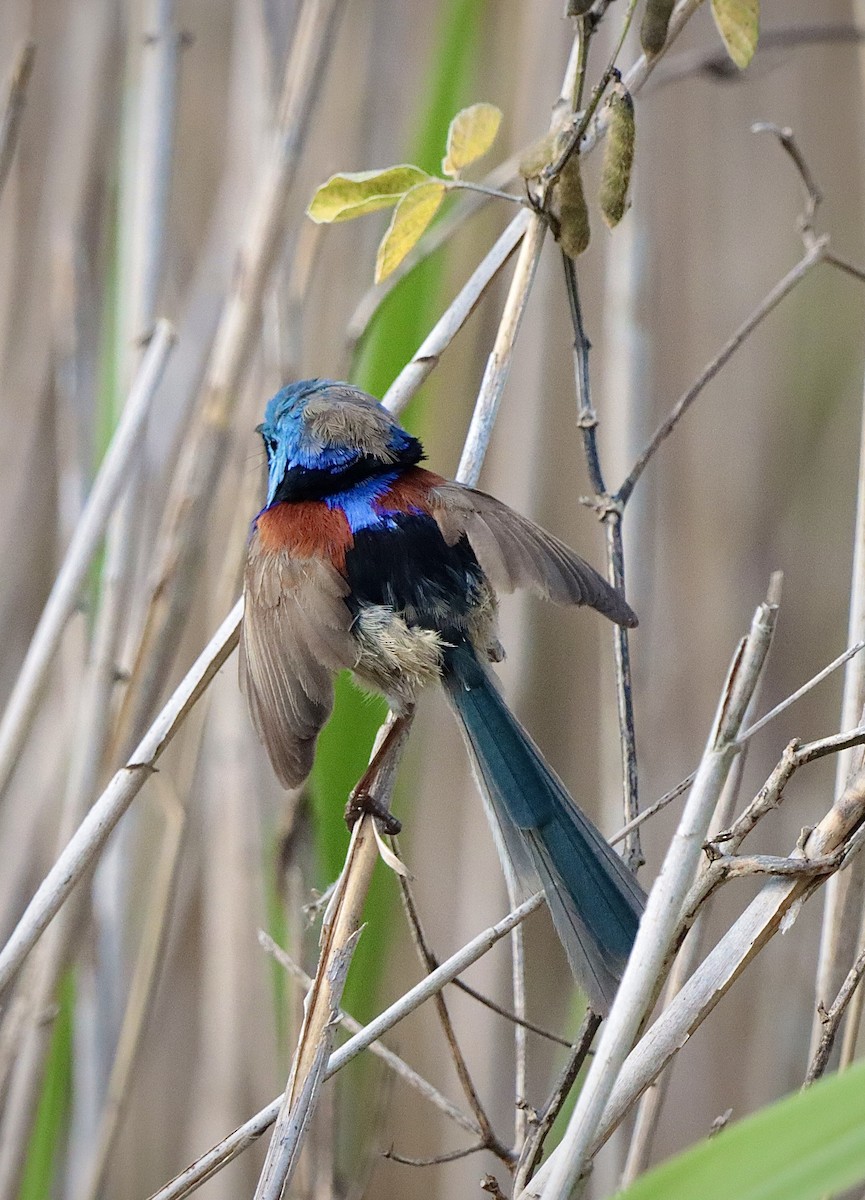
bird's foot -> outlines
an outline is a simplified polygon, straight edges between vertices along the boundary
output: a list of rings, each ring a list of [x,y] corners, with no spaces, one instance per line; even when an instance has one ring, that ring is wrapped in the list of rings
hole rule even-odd
[[[402,826],[401,822],[382,804],[370,793],[357,788],[351,795],[345,808],[345,820],[350,830],[363,814],[369,814],[380,822],[383,832],[391,836],[395,836],[400,833]]]

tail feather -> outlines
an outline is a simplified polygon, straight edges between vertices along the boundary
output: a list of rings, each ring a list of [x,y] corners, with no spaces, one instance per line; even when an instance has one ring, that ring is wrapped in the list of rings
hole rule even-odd
[[[511,860],[517,878],[526,890],[543,885],[558,935],[563,944],[575,975],[587,992],[592,1007],[604,1014],[611,1004],[636,933],[646,897],[632,873],[586,816],[579,810],[526,731],[507,706],[491,675],[464,643],[447,651],[443,681],[448,697],[459,718],[498,838],[500,852]]]

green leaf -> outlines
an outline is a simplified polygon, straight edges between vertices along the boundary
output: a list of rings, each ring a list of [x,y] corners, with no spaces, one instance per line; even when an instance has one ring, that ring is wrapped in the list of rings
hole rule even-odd
[[[417,242],[432,220],[442,201],[447,185],[441,180],[418,184],[406,192],[397,205],[387,231],[379,246],[376,260],[375,283],[381,282],[398,266]]]
[[[308,216],[317,223],[334,223],[346,220],[396,204],[407,191],[431,178],[427,172],[414,165],[402,164],[388,168],[354,173],[336,174],[317,189],[307,209]]]
[[[502,111],[490,103],[478,103],[461,110],[451,121],[447,138],[446,155],[442,162],[442,173],[455,178],[461,170],[484,155],[490,148],[496,138],[503,116]]]
[[[763,1109],[643,1175],[616,1200],[731,1200],[814,1200],[845,1191],[865,1179],[865,1062]]]
[[[745,69],[749,64],[757,47],[759,32],[759,0],[711,0],[711,9],[716,25],[731,59],[741,69]]]

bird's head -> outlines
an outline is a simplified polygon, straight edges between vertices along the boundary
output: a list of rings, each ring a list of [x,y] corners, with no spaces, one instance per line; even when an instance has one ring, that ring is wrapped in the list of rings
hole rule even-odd
[[[266,405],[264,421],[257,428],[264,442],[268,465],[267,506],[282,500],[309,498],[325,495],[358,480],[391,469],[397,464],[413,465],[423,457],[423,449],[419,441],[406,432],[377,400],[346,383],[314,379],[291,384],[280,390]]]

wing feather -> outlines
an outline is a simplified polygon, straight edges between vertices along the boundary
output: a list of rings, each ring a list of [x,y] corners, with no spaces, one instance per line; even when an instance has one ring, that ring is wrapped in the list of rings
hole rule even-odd
[[[344,601],[349,586],[332,565],[317,559],[304,559],[263,551],[253,536],[244,577],[245,608],[241,639],[240,667],[241,685],[247,696],[254,725],[267,750],[277,776],[286,788],[299,786],[311,771],[317,736],[332,711],[334,697],[333,676],[336,671],[354,665],[358,651],[351,633],[351,615]]]
[[[529,519],[488,494],[454,483],[446,483],[432,489],[432,509],[446,540],[452,544],[465,533],[483,570],[497,590],[508,592],[518,587],[529,587],[544,598],[560,604],[589,605],[619,624],[631,627],[637,625],[637,618],[622,596],[591,566],[564,543]]]

